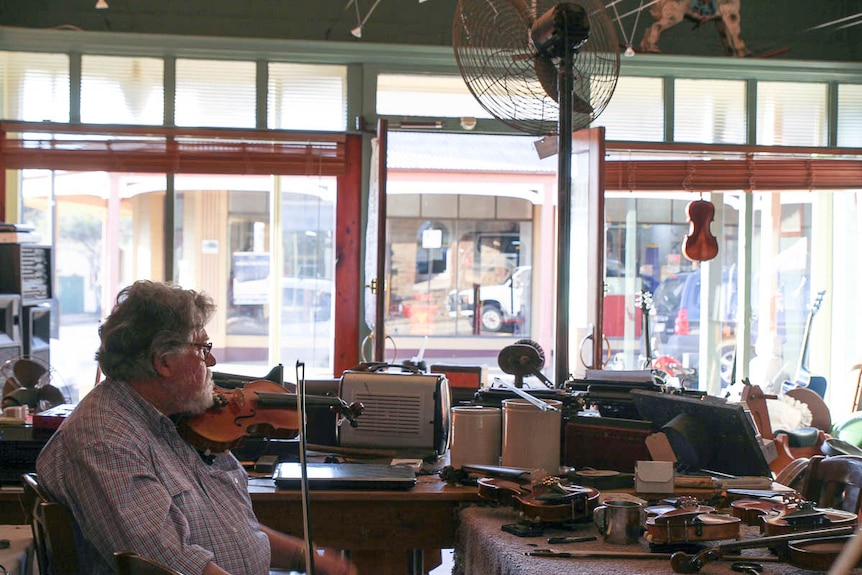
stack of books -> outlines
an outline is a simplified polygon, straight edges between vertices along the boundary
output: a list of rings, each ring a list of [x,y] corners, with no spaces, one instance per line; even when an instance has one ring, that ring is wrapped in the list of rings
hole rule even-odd
[[[25,224],[0,222],[0,244],[5,243],[39,243],[40,239],[40,235],[36,232],[34,227]]]

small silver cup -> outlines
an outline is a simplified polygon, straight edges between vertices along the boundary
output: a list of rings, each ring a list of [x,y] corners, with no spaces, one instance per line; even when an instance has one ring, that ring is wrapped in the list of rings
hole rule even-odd
[[[622,500],[608,500],[593,510],[593,521],[606,542],[613,544],[630,544],[637,543],[641,534],[641,527],[645,517],[643,506],[637,502]]]

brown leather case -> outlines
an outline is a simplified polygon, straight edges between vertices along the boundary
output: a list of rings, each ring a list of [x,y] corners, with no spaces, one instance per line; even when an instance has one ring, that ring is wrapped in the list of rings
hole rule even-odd
[[[632,473],[635,469],[635,462],[639,460],[652,460],[645,440],[652,432],[651,423],[644,421],[598,417],[575,417],[565,423],[563,451],[563,464],[578,469],[586,467]]]

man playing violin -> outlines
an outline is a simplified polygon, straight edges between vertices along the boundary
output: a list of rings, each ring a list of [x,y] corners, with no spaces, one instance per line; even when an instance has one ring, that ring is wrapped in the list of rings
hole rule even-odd
[[[138,281],[120,291],[113,311],[99,329],[101,344],[95,356],[106,378],[81,400],[43,449],[37,461],[38,480],[52,498],[65,506],[74,518],[78,560],[83,574],[96,575],[115,573],[113,552],[131,549],[187,575],[266,575],[271,567],[305,572],[304,541],[258,524],[247,489],[248,475],[230,451],[214,455],[202,454],[179,436],[171,416],[200,414],[213,404],[211,368],[216,364],[205,328],[216,308],[208,295],[165,283]],[[325,575],[357,575],[356,568],[334,550],[315,553],[315,572]]]

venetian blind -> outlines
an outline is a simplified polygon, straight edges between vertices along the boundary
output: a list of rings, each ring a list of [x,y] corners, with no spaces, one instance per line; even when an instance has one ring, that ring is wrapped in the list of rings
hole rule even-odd
[[[837,145],[844,147],[862,147],[862,85],[856,84],[843,84],[838,87],[838,120]]]
[[[225,61],[178,59],[176,65],[175,123],[177,126],[198,127],[255,128],[256,124],[256,64],[252,61]]]
[[[648,141],[659,142],[664,140],[664,125],[665,121],[662,79],[645,77],[620,77],[613,95],[607,107],[592,125],[593,127],[604,126],[606,130],[606,139],[620,141]]]
[[[377,78],[377,96],[376,111],[380,115],[440,117],[456,118],[461,117],[492,118],[491,114],[483,108],[469,90],[461,76],[410,75],[402,74],[380,74]]]
[[[65,54],[57,54],[18,52],[0,52],[0,94],[3,119],[12,120],[40,122],[44,121],[59,122],[68,122],[70,118],[70,98],[69,57]]]
[[[757,95],[757,145],[810,146],[825,146],[827,142],[827,85],[823,83],[758,82]]]
[[[164,64],[162,59],[83,55],[82,60],[81,101],[81,121],[85,123],[100,124],[162,125],[164,121]]]
[[[747,124],[746,119],[746,86],[745,81],[677,79],[675,83],[674,118],[674,142],[684,142],[742,144],[746,143]]]
[[[347,130],[347,70],[345,66],[307,65],[283,63],[269,63],[268,74],[268,115],[267,124],[270,129],[313,130],[342,132]]]

